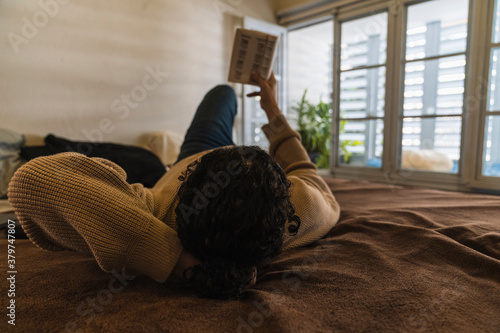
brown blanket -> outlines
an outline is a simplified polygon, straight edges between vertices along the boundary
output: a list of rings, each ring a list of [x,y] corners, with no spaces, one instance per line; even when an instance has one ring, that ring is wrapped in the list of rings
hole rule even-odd
[[[15,327],[7,323],[9,285],[4,278],[1,287],[3,316],[0,331],[33,332],[331,332],[421,332],[428,331],[451,332],[500,332],[500,197],[391,186],[366,182],[327,179],[342,208],[341,220],[325,239],[311,246],[283,253],[267,268],[261,272],[258,283],[239,300],[221,301],[196,298],[191,292],[173,284],[161,285],[143,276],[130,277],[126,271],[111,274],[101,271],[92,259],[68,251],[48,252],[38,249],[28,240],[16,240]],[[3,275],[7,270],[7,241],[1,239]]]

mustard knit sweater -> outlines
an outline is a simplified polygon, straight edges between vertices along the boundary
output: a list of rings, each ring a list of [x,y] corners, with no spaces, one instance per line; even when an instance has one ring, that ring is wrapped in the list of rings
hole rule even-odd
[[[187,165],[208,152],[203,152],[182,160],[171,168],[152,189],[145,188],[140,184],[127,184],[125,171],[112,162],[101,158],[90,158],[78,153],[64,153],[35,159],[25,164],[16,172],[9,185],[8,197],[26,233],[33,243],[42,249],[51,251],[70,250],[94,257],[101,268],[107,272],[124,268],[137,273],[146,275],[159,282],[165,282],[178,261],[182,248],[176,232],[177,228],[175,210],[180,182],[178,178]],[[328,186],[318,174],[315,165],[311,163],[300,142],[300,135],[290,127],[284,117],[280,115],[262,129],[270,141],[270,152],[286,172],[288,179],[292,182],[291,199],[302,222],[297,236],[290,236],[285,233],[284,250],[308,244],[322,237],[337,223],[339,216],[339,207]]]

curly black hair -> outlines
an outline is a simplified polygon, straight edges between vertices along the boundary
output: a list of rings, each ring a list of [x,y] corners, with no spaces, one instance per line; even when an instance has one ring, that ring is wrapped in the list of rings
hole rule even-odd
[[[290,183],[281,167],[268,153],[256,146],[232,146],[216,149],[204,155],[198,160],[190,164],[179,178],[183,182],[178,192],[179,203],[176,208],[178,236],[185,250],[200,260],[201,264],[193,267],[187,280],[200,297],[224,299],[238,297],[258,269],[269,262],[282,251],[285,227],[291,235],[296,234],[300,226],[300,220],[295,214],[295,209],[290,200]]]

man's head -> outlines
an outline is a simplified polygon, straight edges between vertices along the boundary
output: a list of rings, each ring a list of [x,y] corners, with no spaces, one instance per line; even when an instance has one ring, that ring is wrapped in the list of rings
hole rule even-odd
[[[178,226],[178,235],[184,249],[199,259],[202,263],[191,270],[189,280],[201,297],[225,298],[237,296],[241,293],[243,287],[251,280],[256,269],[267,263],[282,251],[284,230],[296,234],[300,225],[300,221],[290,200],[290,184],[280,166],[264,151],[257,147],[234,146],[217,149],[205,155],[201,159],[190,164],[185,172],[179,179],[183,181],[178,193],[179,201],[176,210]]]

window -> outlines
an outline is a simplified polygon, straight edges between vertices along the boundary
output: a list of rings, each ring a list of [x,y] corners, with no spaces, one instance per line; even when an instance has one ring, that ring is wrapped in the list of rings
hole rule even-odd
[[[288,118],[290,125],[299,131],[304,146],[308,151],[313,161],[321,167],[328,168],[330,159],[331,123],[332,112],[331,107],[332,81],[333,74],[332,69],[333,45],[333,22],[330,18],[325,21],[295,30],[288,33],[288,103],[289,107]]]
[[[323,74],[333,75],[331,90],[328,80],[315,79],[325,87],[317,87],[315,91],[332,92],[331,170],[334,175],[347,178],[361,178],[400,184],[426,185],[439,188],[454,190],[478,189],[500,191],[500,0],[366,0],[325,4],[311,9],[302,16],[298,12],[283,13],[280,22],[290,22],[311,17],[318,21],[323,9],[325,20],[333,18],[333,33],[331,45],[326,34],[318,41],[320,24],[305,26],[303,21],[289,31],[289,42],[310,35],[307,47],[300,52],[290,47],[288,58],[293,69],[289,69],[289,95],[298,96],[300,92],[293,80],[312,66],[316,66],[327,54],[331,54],[331,65],[322,60]],[[315,48],[322,49],[321,54],[310,54]],[[333,52],[322,46],[333,45]]]
[[[486,110],[483,116],[484,130],[484,136],[482,166],[481,175],[488,177],[500,177],[500,58],[500,1],[496,0],[494,10],[494,18],[492,28],[491,41],[489,47],[490,56],[488,94]]]
[[[338,107],[340,111],[339,118],[339,142],[337,160],[338,165],[363,166],[380,168],[383,151],[383,138],[385,107],[385,92],[387,48],[387,13],[381,13],[346,22],[341,24],[340,59],[340,91]]]
[[[299,102],[307,89],[307,98],[313,103],[317,103],[321,101],[327,102],[331,102],[332,83],[333,29],[333,21],[329,19],[324,22],[319,23],[288,32],[288,95],[289,105]]]
[[[381,169],[383,165],[384,143],[384,124],[397,120],[398,132],[387,133],[390,141],[399,141],[398,160],[396,170],[458,173],[461,160],[462,121],[464,100],[468,18],[469,6],[468,0],[436,0],[412,4],[410,1],[405,7],[406,25],[403,29],[405,42],[401,47],[405,55],[402,61],[402,92],[398,112],[387,114],[386,103],[391,103],[391,95],[386,102],[387,59],[389,14],[387,9],[378,13],[340,22],[337,27],[340,31],[339,79],[338,120],[339,143],[336,165],[342,167],[368,167]]]
[[[448,168],[440,165],[431,171],[457,173],[460,165],[462,124],[463,120],[467,39],[467,29],[469,5],[467,0],[437,0],[408,6],[407,13],[406,40],[406,55],[404,61],[404,85],[402,139],[401,143],[403,156],[400,167],[404,169],[415,168],[419,164],[406,161],[405,156],[425,156],[404,154],[413,151],[433,152],[435,156],[449,160]]]

